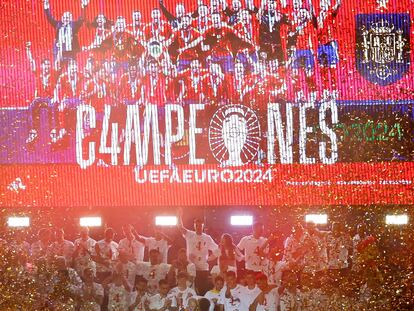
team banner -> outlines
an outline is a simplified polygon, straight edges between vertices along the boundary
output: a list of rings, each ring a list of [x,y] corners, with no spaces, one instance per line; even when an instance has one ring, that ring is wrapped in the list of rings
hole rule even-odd
[[[308,205],[413,204],[414,96],[412,26],[413,9],[409,0],[355,1],[328,0],[254,1],[151,1],[147,2],[83,0],[69,3],[44,0],[35,2],[4,1],[2,12],[2,30],[6,37],[0,52],[1,76],[0,124],[2,128],[0,156],[1,190],[0,206],[127,206],[172,205]]]

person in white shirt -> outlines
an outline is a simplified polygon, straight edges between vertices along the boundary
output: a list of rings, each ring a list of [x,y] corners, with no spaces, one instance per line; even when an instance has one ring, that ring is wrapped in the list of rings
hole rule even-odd
[[[64,256],[53,257],[52,267],[56,268],[52,275],[51,284],[51,289],[49,293],[49,297],[53,297],[51,301],[54,310],[70,310],[75,304],[75,299],[80,296],[82,288],[82,281],[78,274],[77,274],[75,270],[67,266],[66,260]],[[44,287],[48,284],[43,284]]]
[[[304,263],[303,272],[312,274],[328,269],[328,259],[326,243],[326,239],[328,232],[318,230],[315,223],[310,222],[306,224],[306,228],[307,234],[304,240],[304,249],[305,251],[303,259]]]
[[[332,223],[332,229],[331,233],[327,237],[327,242],[328,264],[328,269],[330,270],[330,274],[336,279],[339,277],[338,273],[344,269],[348,268],[349,264],[349,256],[352,245],[351,239],[349,235],[343,230],[343,226],[337,222]]]
[[[103,303],[104,297],[104,290],[102,285],[98,283],[94,282],[94,273],[93,269],[89,268],[85,268],[83,272],[83,283],[81,289],[80,306],[80,310],[100,311]]]
[[[292,234],[286,238],[284,245],[284,249],[283,260],[286,266],[290,267],[290,269],[300,269],[303,267],[304,259],[304,255],[306,251],[304,242],[306,237],[306,234],[301,224],[298,223],[293,226],[292,230]]]
[[[130,296],[131,288],[127,280],[122,273],[120,265],[117,265],[112,275],[112,282],[108,286],[108,311],[113,311],[128,310],[130,303]]]
[[[222,276],[217,276],[214,280],[214,288],[208,291],[208,292],[203,296],[210,301],[210,306],[209,311],[214,311],[215,308],[218,304],[219,299],[220,295],[220,291],[221,291],[224,285],[224,278],[220,277]]]
[[[147,280],[140,276],[136,276],[135,281],[134,291],[131,293],[130,298],[130,302],[129,311],[146,311],[145,306],[151,296],[148,292],[147,285]]]
[[[297,276],[295,272],[288,270],[284,270],[282,277],[282,284],[279,301],[279,305],[280,311],[297,311],[301,310],[301,294],[298,288],[298,283]]]
[[[195,291],[191,288],[190,289],[187,285],[188,276],[186,272],[180,272],[177,277],[177,286],[171,289],[168,295],[174,297],[177,303],[178,310],[182,310],[188,307],[188,300],[192,297],[196,297],[197,295]]]
[[[196,274],[196,268],[194,263],[188,261],[187,257],[186,250],[185,248],[182,248],[178,250],[177,259],[173,261],[172,262],[170,270],[168,274],[168,278],[169,282],[172,287],[176,286],[177,282],[177,277],[180,272],[186,272],[188,276],[188,287],[194,288],[194,281]]]
[[[258,273],[251,271],[247,271],[246,276],[246,296],[247,294],[246,298],[248,301],[248,305],[252,304],[255,298],[259,295],[260,291],[259,287],[256,284],[256,274]]]
[[[73,252],[74,268],[82,278],[83,273],[86,268],[91,268],[96,276],[96,263],[91,259],[94,253],[96,241],[89,237],[89,227],[83,227],[80,231],[80,238],[76,239],[74,243],[74,254]]]
[[[160,253],[160,262],[163,263],[167,263],[168,261],[168,251],[170,247],[172,244],[172,240],[158,229],[159,228],[154,227],[154,237],[147,237],[140,235],[134,231],[135,237],[136,235],[137,240],[144,244],[150,252],[153,249],[157,249]]]
[[[244,286],[237,284],[237,280],[235,272],[228,271],[226,275],[226,285],[221,289],[218,303],[219,307],[219,310],[230,311],[244,311],[249,309],[249,301],[246,288]]]
[[[252,227],[252,234],[248,236],[243,237],[240,241],[237,246],[240,250],[244,252],[245,269],[257,272],[263,271],[263,269],[267,266],[266,250],[262,250],[262,246],[267,242],[267,238],[263,237],[263,224],[259,222],[255,222]]]
[[[168,296],[169,288],[169,286],[167,280],[162,279],[164,280],[160,280],[158,285],[159,289],[159,293],[156,294],[150,297],[146,303],[146,310],[149,311],[173,311],[176,306],[176,302],[174,297],[172,296]]]
[[[130,258],[128,254],[123,251],[120,251],[116,265],[119,265],[120,272],[127,280],[131,288],[134,286],[136,276],[137,268],[136,264],[135,263],[130,261],[129,258]]]
[[[279,306],[279,296],[277,288],[269,285],[267,277],[263,274],[259,274],[256,278],[257,285],[259,289],[259,293],[254,299],[250,305],[249,311],[277,311]]]
[[[163,263],[159,263],[159,254],[158,250],[154,249],[149,252],[149,262],[141,262],[137,263],[137,267],[136,274],[141,276],[145,278],[148,282],[148,290],[150,294],[156,294],[158,291],[158,287],[159,281],[166,278],[169,271],[170,271],[171,265]]]
[[[38,235],[38,241],[34,242],[31,246],[31,253],[32,261],[34,261],[39,258],[45,256],[48,248],[50,244],[51,234],[50,229],[46,228],[43,228],[39,230]]]
[[[269,251],[267,256],[268,262],[267,266],[264,268],[263,273],[267,276],[269,284],[279,287],[281,283],[282,272],[286,264],[282,259],[283,259],[284,244],[284,240],[282,236],[279,232],[274,232],[270,234],[270,235],[266,243],[262,246],[262,251],[268,247]]]
[[[73,242],[64,239],[64,230],[60,228],[56,230],[55,235],[56,241],[54,242],[48,247],[47,252],[47,256],[49,259],[53,259],[54,257],[61,256],[65,257],[67,265],[72,265],[73,254],[74,250],[74,246]]]
[[[93,258],[96,263],[97,269],[97,278],[98,282],[102,282],[111,275],[113,262],[115,261],[118,255],[118,245],[113,239],[114,233],[112,228],[107,228],[105,231],[105,239],[98,241],[95,245],[95,254]]]
[[[300,298],[301,306],[303,310],[316,311],[327,310],[328,299],[324,292],[321,288],[321,282],[329,282],[325,277],[325,272],[315,274],[313,275],[306,273],[302,273],[300,277],[301,290],[299,298]]]
[[[204,228],[204,223],[202,219],[194,219],[194,227],[195,231],[190,231],[183,226],[182,217],[182,212],[180,209],[179,214],[179,228],[186,242],[187,257],[189,261],[195,264],[197,272],[196,273],[195,285],[198,295],[204,295],[212,286],[209,277],[209,261],[217,257],[218,250],[218,246],[214,241],[211,236],[203,232]]]
[[[219,261],[226,265],[234,267],[237,267],[237,261],[241,261],[243,259],[243,255],[238,248],[233,242],[233,239],[231,235],[227,233],[224,233],[221,237],[218,254],[219,258]]]
[[[125,237],[119,241],[119,251],[122,251],[128,255],[128,259],[133,262],[139,262],[143,261],[144,257],[145,246],[143,243],[136,239],[136,237],[133,232],[133,228],[130,224],[129,226],[123,227],[123,230]]]

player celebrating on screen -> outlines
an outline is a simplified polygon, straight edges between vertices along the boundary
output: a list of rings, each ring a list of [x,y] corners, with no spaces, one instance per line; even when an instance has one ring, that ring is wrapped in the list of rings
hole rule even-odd
[[[240,18],[238,23],[234,25],[234,27],[239,34],[244,38],[245,38],[250,41],[253,41],[253,37],[254,33],[253,32],[252,17],[248,9],[244,9],[240,11]]]
[[[165,58],[161,60],[161,67],[162,75],[164,76],[165,80],[165,94],[167,101],[167,103],[176,103],[178,98],[179,90],[179,81],[178,77],[177,66],[167,58]]]
[[[316,81],[314,72],[315,62],[313,49],[314,45],[313,41],[314,37],[314,25],[309,11],[302,7],[302,0],[293,0],[293,7],[292,17],[293,26],[292,31],[288,34],[290,38],[288,39],[291,59],[290,60],[290,64],[292,68],[293,90],[295,95],[295,99],[299,101],[303,99],[303,90],[301,90],[299,83],[299,69],[302,68],[305,73],[305,80],[308,88],[309,98],[311,100],[316,100]]]
[[[161,11],[168,21],[173,29],[179,29],[181,26],[182,19],[186,14],[186,12],[184,4],[180,3],[177,4],[175,10],[176,14],[175,16],[170,12],[168,10],[165,6],[163,0],[160,0],[159,3]]]
[[[251,42],[255,41],[253,28],[252,17],[250,13],[247,9],[243,9],[240,13],[240,20],[234,27],[238,34],[242,37],[244,41]],[[252,44],[250,48],[246,48],[239,50],[235,58],[240,61],[250,70],[251,70],[253,66],[257,61],[258,57],[257,56],[256,47]],[[243,43],[242,46],[243,48]]]
[[[57,85],[60,102],[58,108],[59,132],[57,137],[51,142],[62,144],[65,137],[75,129],[76,121],[76,109],[82,102],[81,100],[84,96],[84,76],[78,71],[78,67],[76,61],[72,60],[69,61],[66,73],[60,76]]]
[[[166,21],[161,20],[161,14],[160,9],[156,8],[154,8],[151,12],[151,22],[144,27],[144,32],[145,38],[147,42],[154,40],[159,42],[163,42],[165,40],[170,37],[170,33],[171,33],[169,25],[165,22]]]
[[[145,44],[146,46],[144,31],[145,25],[142,20],[142,15],[140,11],[136,10],[134,10],[132,14],[132,24],[129,25],[129,29],[131,33],[132,33],[135,40],[132,54],[137,58],[139,58],[144,54],[145,50]]]
[[[272,90],[269,98],[270,102],[279,102],[285,100],[285,94],[287,90],[286,79],[285,72],[286,74],[285,68],[279,64],[277,59],[272,59],[267,62],[268,64],[268,74],[270,77],[271,84],[275,87]]]
[[[129,25],[131,31],[134,36],[135,40],[139,41],[143,40],[144,36],[144,29],[145,25],[142,20],[142,15],[140,11],[138,10],[134,10],[132,14],[132,24]]]
[[[128,72],[121,77],[119,85],[120,99],[126,104],[136,104],[139,99],[141,95],[141,82],[139,78],[137,66],[135,63],[131,61],[128,67]]]
[[[265,52],[268,59],[277,59],[280,65],[284,64],[285,57],[284,56],[284,52],[282,48],[282,40],[280,30],[281,26],[289,24],[287,17],[276,9],[276,2],[273,0],[267,0],[267,9],[260,10],[259,13],[260,26],[259,29],[259,42],[260,52]]]
[[[240,14],[242,7],[241,1],[239,0],[232,0],[232,4],[231,7],[227,6],[226,0],[223,1],[224,8],[223,12],[226,17],[227,15],[228,19],[228,25],[232,26],[236,24],[239,20]]]
[[[55,69],[51,68],[51,62],[48,58],[43,59],[40,65],[40,71],[37,70],[35,61],[31,51],[31,42],[26,42],[26,51],[30,64],[31,69],[35,76],[35,96],[29,108],[31,116],[31,129],[28,138],[26,139],[26,143],[30,148],[36,142],[38,141],[40,128],[40,111],[42,107],[48,109],[49,114],[48,118],[49,124],[49,129],[51,132],[51,137],[56,131],[54,129],[55,115],[54,98],[56,98],[55,90],[57,79],[59,74],[58,72],[59,68],[58,63],[60,62],[55,62]]]
[[[154,105],[163,106],[166,102],[166,84],[165,77],[160,73],[158,61],[150,59],[147,64],[147,72],[143,79],[141,91],[141,98],[142,102],[146,105],[152,104]]]
[[[104,59],[104,52],[101,46],[104,39],[110,32],[110,28],[112,24],[112,22],[108,20],[104,14],[98,14],[93,22],[87,24],[88,27],[92,27],[96,29],[94,38],[92,42],[89,46],[85,46],[81,49],[84,51],[92,51],[95,58],[98,59]]]
[[[311,1],[311,12],[317,22],[318,52],[318,62],[320,66],[323,91],[323,98],[326,99],[330,93],[329,80],[330,75],[332,91],[331,94],[335,99],[337,96],[337,81],[336,66],[339,61],[338,44],[334,37],[336,26],[335,19],[338,13],[339,8],[341,4],[341,0],[337,0],[335,5],[330,8],[331,4],[330,0],[321,0],[320,5],[321,9],[317,17],[315,13]]]
[[[197,9],[196,16],[193,23],[193,27],[197,29],[199,33],[204,34],[205,31],[210,27],[211,23],[209,17],[209,10],[207,6],[203,4],[201,4]]]
[[[191,26],[191,18],[188,14],[182,18],[181,28],[173,33],[173,37],[171,38],[173,41],[172,46],[170,46],[170,57],[178,56],[177,67],[178,65],[178,71],[180,72],[188,68],[192,60],[199,57],[196,49],[188,49],[184,50],[178,55],[176,53],[185,47],[192,41],[199,37],[200,33]],[[177,48],[177,52],[172,49],[173,46]]]
[[[233,51],[236,46],[240,48],[250,47],[252,44],[246,41],[231,28],[227,26],[222,21],[221,13],[216,12],[211,14],[212,26],[206,30],[206,32],[200,37],[193,41],[187,46],[179,50],[179,53],[194,47],[201,43],[201,48],[205,53],[207,55],[211,55],[211,61],[220,64],[226,73],[233,70]]]
[[[181,73],[178,78],[180,86],[179,101],[182,101],[186,104],[194,104],[201,103],[203,99],[203,84],[202,82],[206,73],[204,69],[201,68],[201,63],[197,58],[191,61],[189,70],[186,70]]]
[[[98,115],[103,114],[104,110],[104,105],[110,103],[114,98],[114,87],[106,78],[105,68],[102,66],[96,68],[92,78],[86,81],[84,89],[85,89],[85,93],[83,98],[86,103],[88,103],[95,108]]]
[[[110,47],[112,50],[112,55],[114,59],[117,63],[117,69],[122,69],[126,70],[129,60],[130,59],[135,56],[134,50],[135,42],[134,35],[127,29],[126,25],[126,21],[123,16],[119,16],[116,21],[113,32],[107,35],[102,44],[105,48]]]
[[[54,48],[55,60],[58,52],[62,52],[62,61],[66,61],[69,59],[74,59],[76,55],[80,50],[79,40],[78,37],[78,33],[84,21],[84,9],[88,4],[90,0],[81,0],[81,9],[82,7],[81,15],[77,21],[72,21],[72,13],[67,11],[63,13],[61,21],[57,21],[52,15],[50,8],[50,4],[49,0],[43,0],[44,6],[44,10],[48,21],[56,30],[56,36]]]
[[[205,98],[210,105],[217,105],[225,103],[230,99],[230,97],[233,93],[231,87],[231,83],[229,83],[228,79],[223,72],[221,66],[217,63],[212,62],[209,67],[209,74],[205,76],[203,82],[203,89]]]
[[[252,103],[255,109],[263,112],[259,114],[265,116],[266,116],[267,104],[272,101],[274,93],[279,83],[276,82],[273,75],[269,71],[269,65],[267,64],[273,61],[277,62],[277,60],[272,60],[268,61],[266,53],[262,52],[260,55],[259,61],[256,67],[255,75],[254,88],[254,96],[252,96]]]
[[[251,99],[250,95],[254,85],[254,82],[250,75],[246,75],[245,71],[245,67],[242,62],[236,61],[235,66],[234,75],[232,81],[234,92],[234,97],[233,104],[240,103],[245,103],[249,104]]]

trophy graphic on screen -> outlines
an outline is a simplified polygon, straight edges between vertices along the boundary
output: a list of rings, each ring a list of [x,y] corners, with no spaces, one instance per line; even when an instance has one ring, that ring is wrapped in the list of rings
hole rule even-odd
[[[222,166],[240,166],[248,163],[256,157],[258,150],[261,137],[260,132],[260,126],[257,115],[248,107],[240,105],[226,105],[218,109],[213,116],[210,123],[209,134],[209,139],[210,147],[216,160],[220,162]]]
[[[155,40],[152,40],[148,45],[148,49],[149,55],[156,59],[160,58],[160,57],[162,54],[163,48],[162,50],[162,45],[159,41]]]

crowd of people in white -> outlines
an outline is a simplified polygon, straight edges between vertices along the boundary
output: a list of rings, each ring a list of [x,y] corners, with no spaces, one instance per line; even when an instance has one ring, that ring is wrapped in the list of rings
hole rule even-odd
[[[16,233],[14,241],[7,243],[2,240],[4,246],[18,255],[17,264],[25,277],[34,278],[42,284],[41,293],[37,302],[36,310],[138,310],[153,311],[194,310],[249,311],[324,310],[374,310],[369,307],[372,300],[385,299],[375,294],[382,275],[377,268],[378,252],[375,237],[367,234],[365,225],[359,224],[356,235],[352,238],[341,223],[333,223],[330,231],[321,231],[312,223],[294,225],[290,236],[281,243],[274,243],[279,239],[275,233],[267,238],[263,236],[263,224],[253,223],[251,235],[242,238],[236,246],[230,234],[223,234],[219,243],[205,233],[203,219],[194,219],[194,231],[185,228],[181,221],[178,226],[187,247],[177,250],[175,258],[168,257],[172,241],[157,229],[153,237],[142,237],[131,225],[123,227],[124,238],[115,243],[113,229],[106,228],[103,239],[97,241],[91,238],[87,226],[80,229],[80,237],[73,242],[66,240],[63,229],[55,230],[55,240],[51,242],[51,230],[47,228],[39,230],[37,241],[30,245],[21,234]],[[144,252],[147,247],[148,261],[144,261]],[[388,302],[383,300],[385,311]]]

